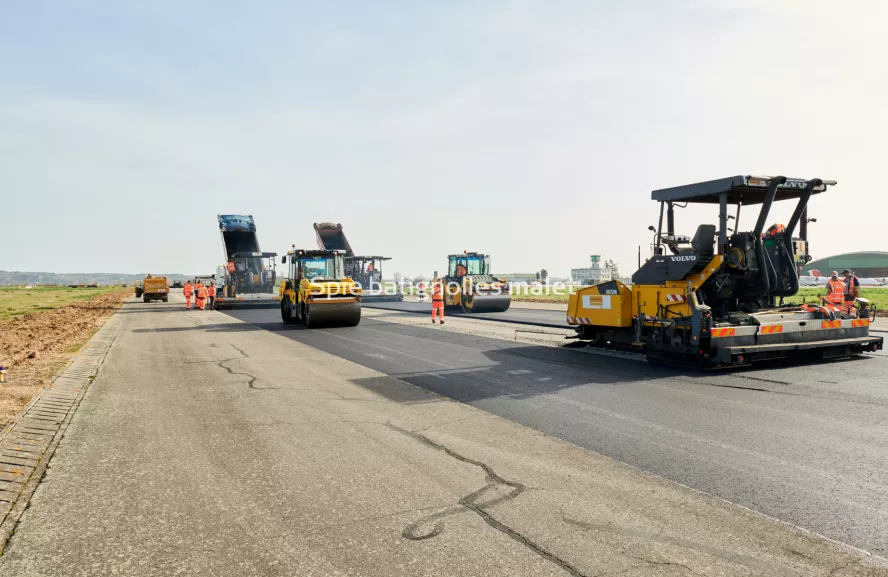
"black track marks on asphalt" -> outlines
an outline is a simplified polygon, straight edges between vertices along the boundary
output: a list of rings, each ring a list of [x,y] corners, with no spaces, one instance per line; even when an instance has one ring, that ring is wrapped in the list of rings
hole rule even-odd
[[[448,517],[466,512],[474,512],[491,527],[503,533],[545,559],[554,563],[574,577],[585,577],[584,573],[571,564],[492,516],[488,509],[500,503],[516,498],[525,491],[525,486],[519,483],[507,480],[499,475],[488,464],[464,456],[453,450],[428,438],[420,433],[407,430],[390,423],[385,424],[389,428],[435,450],[441,451],[453,459],[478,467],[484,471],[486,483],[483,487],[459,499],[458,506],[448,507],[443,510],[424,517],[408,525],[402,532],[402,536],[413,541],[430,539],[440,534],[443,530],[443,521]],[[429,524],[433,524],[432,530],[425,532],[418,531]],[[505,494],[499,494],[505,486],[509,489]]]

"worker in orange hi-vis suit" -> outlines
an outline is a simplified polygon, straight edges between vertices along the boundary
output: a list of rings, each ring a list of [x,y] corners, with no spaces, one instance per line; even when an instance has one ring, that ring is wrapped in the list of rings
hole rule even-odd
[[[198,281],[195,287],[196,291],[196,300],[197,308],[201,310],[205,310],[207,295],[207,291],[200,281]]]
[[[211,284],[206,287],[208,300],[207,305],[211,311],[214,307],[216,292],[215,284]]]
[[[833,271],[831,276],[827,283],[827,293],[824,299],[824,302],[827,307],[835,312],[840,312],[844,303],[844,296],[845,284],[839,278],[837,272]]]
[[[440,323],[444,325],[444,309],[443,286],[443,282],[439,279],[434,281],[433,285],[432,304],[432,320],[434,324],[436,321],[436,313],[438,313],[440,318]]]
[[[183,294],[185,298],[186,302],[186,310],[191,310],[191,301],[193,293],[194,288],[190,280],[186,282],[183,288]]]

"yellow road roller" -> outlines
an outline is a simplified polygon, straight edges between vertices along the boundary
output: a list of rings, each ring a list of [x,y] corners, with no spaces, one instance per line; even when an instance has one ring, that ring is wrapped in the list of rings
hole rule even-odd
[[[495,277],[490,274],[490,256],[472,251],[448,256],[448,273],[442,280],[445,284],[444,299],[445,308],[459,308],[465,312],[503,312],[509,309],[511,302],[510,287],[504,279]]]
[[[355,326],[359,324],[361,316],[361,302],[362,294],[360,286],[344,274],[344,252],[339,250],[298,250],[294,248],[282,257],[282,263],[288,265],[283,282],[280,287],[280,304],[282,321],[289,325],[302,325],[308,328]]]

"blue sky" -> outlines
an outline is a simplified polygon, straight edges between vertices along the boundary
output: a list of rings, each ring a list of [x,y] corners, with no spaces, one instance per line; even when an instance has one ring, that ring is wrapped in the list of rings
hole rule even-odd
[[[834,2],[747,1],[601,2],[575,0],[456,2],[4,2],[0,33],[0,185],[5,217],[0,233],[0,270],[210,272],[222,258],[215,220],[216,213],[250,213],[257,218],[263,250],[284,251],[291,243],[313,248],[313,221],[341,221],[357,251],[394,256],[387,272],[432,273],[450,251],[488,251],[500,273],[546,268],[560,276],[595,252],[617,260],[631,273],[639,243],[647,255],[648,227],[658,215],[649,190],[744,172],[838,179],[833,200],[818,199],[812,207],[812,251],[817,257],[847,250],[888,250],[873,215],[888,208],[880,187],[888,132],[886,50],[879,27],[888,15],[882,2],[858,2],[853,10]],[[706,214],[684,214],[688,235]]]

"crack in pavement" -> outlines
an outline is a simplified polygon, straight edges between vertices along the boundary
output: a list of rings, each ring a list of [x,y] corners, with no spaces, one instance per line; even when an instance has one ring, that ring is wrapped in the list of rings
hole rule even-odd
[[[847,569],[853,565],[859,564],[863,561],[863,557],[858,559],[854,560],[839,566],[832,569],[828,575],[828,577],[832,577],[836,575],[840,571]]]
[[[677,537],[670,536],[635,528],[623,527],[607,523],[586,522],[562,516],[562,520],[566,523],[583,529],[607,533],[623,537],[630,537],[698,552],[758,571],[765,575],[778,575],[784,577],[801,577],[800,573],[788,567],[767,562],[748,556],[735,553],[712,546]],[[627,556],[652,564],[663,564],[682,565],[678,563],[651,560],[627,554]],[[608,573],[604,573],[595,577],[600,577]]]
[[[456,505],[449,506],[442,511],[426,516],[406,526],[401,533],[404,538],[415,541],[430,539],[440,534],[443,530],[443,520],[448,517],[469,512],[475,513],[490,526],[503,533],[543,558],[557,565],[574,577],[587,577],[579,569],[492,516],[486,509],[515,498],[525,491],[526,487],[519,483],[507,480],[499,475],[486,463],[466,457],[440,444],[417,432],[406,430],[387,421],[386,426],[391,429],[459,461],[478,467],[484,471],[487,483],[482,487],[459,499]],[[433,523],[433,530],[423,533],[417,532],[429,523]],[[485,494],[492,492],[497,496],[492,498],[482,499]],[[510,487],[509,491],[504,494],[499,494],[503,487]]]
[[[255,390],[277,390],[279,387],[258,387],[254,385],[258,378],[250,373],[236,371],[225,365],[225,363],[243,359],[246,358],[250,358],[248,354],[233,345],[229,344],[229,346],[238,352],[242,356],[223,360],[216,362],[217,366],[225,370],[232,375],[239,375],[249,377],[248,386],[249,388]]]

